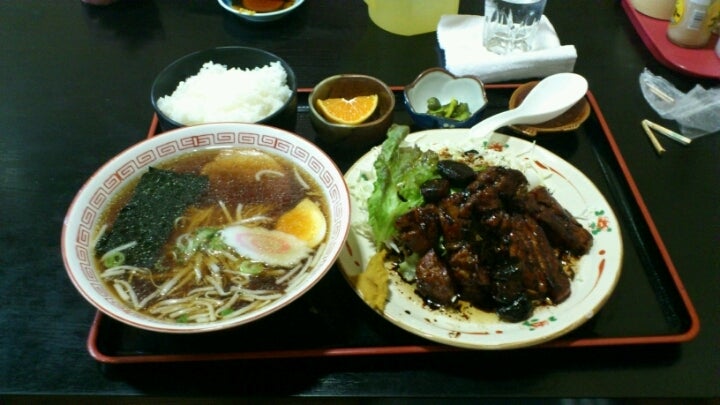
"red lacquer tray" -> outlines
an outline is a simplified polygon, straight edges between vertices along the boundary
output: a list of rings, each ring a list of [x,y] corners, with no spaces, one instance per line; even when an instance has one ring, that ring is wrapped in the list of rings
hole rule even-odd
[[[465,350],[434,343],[399,329],[371,310],[355,293],[345,280],[339,268],[333,268],[313,289],[289,306],[264,319],[228,330],[194,335],[161,334],[130,327],[98,312],[90,329],[87,346],[91,356],[100,362],[109,364],[205,361],[241,359],[358,356],[460,351]],[[536,136],[534,141],[558,155],[585,173],[605,196],[620,221],[624,250],[620,281],[607,303],[591,320],[569,334],[531,349],[681,343],[693,339],[699,331],[699,319],[668,253],[592,93],[588,92],[587,98],[592,108],[590,116],[581,127],[574,131]],[[486,112],[488,116],[507,109],[511,94],[519,85],[487,85],[489,104]],[[307,100],[310,89],[299,89],[297,133],[314,141],[316,136],[309,121]],[[328,151],[343,171],[366,151]],[[412,123],[402,107],[402,88],[396,87],[397,105],[394,122],[406,124]],[[157,119],[153,118],[147,137],[158,136]]]
[[[715,54],[714,49],[718,36],[714,35],[705,47],[696,49],[679,47],[671,42],[666,36],[668,21],[653,18],[640,13],[630,4],[630,0],[622,0],[622,6],[646,47],[657,60],[669,68],[693,76],[711,78],[720,78],[720,58]]]

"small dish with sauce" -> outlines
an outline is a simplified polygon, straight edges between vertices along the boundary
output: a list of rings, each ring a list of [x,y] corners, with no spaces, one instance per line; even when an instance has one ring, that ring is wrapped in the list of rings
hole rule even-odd
[[[512,129],[527,136],[532,137],[542,133],[553,133],[575,131],[589,117],[591,110],[590,104],[586,97],[582,97],[578,102],[565,112],[559,116],[551,120],[538,124],[529,125],[521,124],[509,125]],[[527,95],[538,83],[538,81],[532,81],[519,86],[513,93],[509,101],[508,108],[513,109],[520,105]]]
[[[284,17],[289,14],[303,4],[305,0],[217,0],[221,7],[233,14],[245,20],[255,22],[265,22],[274,21]]]

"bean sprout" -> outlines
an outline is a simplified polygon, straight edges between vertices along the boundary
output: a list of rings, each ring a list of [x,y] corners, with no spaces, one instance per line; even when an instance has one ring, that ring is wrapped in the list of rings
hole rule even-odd
[[[303,179],[302,175],[298,172],[297,168],[293,168],[294,173],[295,177],[298,182],[303,188],[303,189],[308,190],[311,188],[309,184]]]
[[[127,297],[136,309],[140,309],[140,305],[138,299],[131,285],[127,282],[123,280],[114,280],[114,286],[119,295]]]
[[[263,176],[267,176],[284,177],[284,173],[283,173],[279,171],[267,169],[263,169],[265,170],[259,170],[255,175],[255,180],[257,181],[261,181]]]
[[[234,219],[228,210],[225,204],[222,200],[219,200],[218,203],[228,223],[229,221],[230,223],[234,221]],[[240,213],[236,211],[236,216]]]
[[[101,256],[100,261],[104,261],[109,257],[116,254],[116,253],[121,252],[130,248],[134,247],[137,243],[136,241],[133,241],[119,246],[108,251],[104,254]]]

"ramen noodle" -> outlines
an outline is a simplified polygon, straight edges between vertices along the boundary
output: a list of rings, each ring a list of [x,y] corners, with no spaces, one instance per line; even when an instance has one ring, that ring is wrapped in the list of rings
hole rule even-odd
[[[237,148],[196,152],[151,169],[172,178],[174,173],[192,185],[194,198],[179,209],[173,201],[186,197],[166,197],[164,193],[176,193],[182,185],[163,186],[157,181],[140,181],[122,192],[104,213],[96,238],[96,258],[101,278],[120,299],[134,309],[152,317],[169,322],[210,322],[234,317],[256,310],[278,299],[306,276],[325,247],[327,228],[327,203],[317,183],[301,168],[278,156],[254,149]],[[180,213],[172,218],[152,258],[137,255],[133,250],[148,243],[144,239],[159,238],[148,231],[169,205]],[[163,205],[160,213],[149,215],[136,207],[143,195],[149,195]],[[131,230],[122,237],[116,237],[121,222],[139,220],[137,233]]]

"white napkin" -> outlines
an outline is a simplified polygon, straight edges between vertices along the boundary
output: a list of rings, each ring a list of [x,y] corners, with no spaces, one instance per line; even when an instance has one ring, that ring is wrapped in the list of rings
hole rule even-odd
[[[572,72],[577,58],[577,51],[573,45],[561,45],[554,28],[546,16],[542,16],[536,39],[532,51],[503,55],[492,53],[483,46],[483,35],[484,17],[475,15],[443,15],[438,23],[437,32],[438,42],[445,55],[445,69],[456,75],[475,75],[487,83],[533,78],[539,78],[562,72]]]

